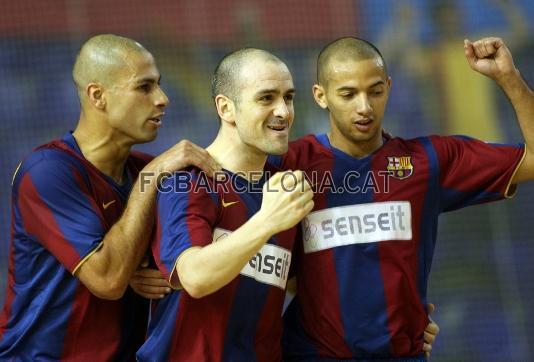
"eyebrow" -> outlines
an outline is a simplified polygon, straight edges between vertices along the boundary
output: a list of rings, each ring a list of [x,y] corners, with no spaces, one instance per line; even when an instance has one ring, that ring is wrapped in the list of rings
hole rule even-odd
[[[148,77],[142,78],[136,81],[136,84],[149,83],[160,83],[162,76],[161,78],[161,74],[157,79],[157,80],[153,77]]]
[[[345,87],[341,87],[337,89],[335,90],[339,92],[341,91],[351,90],[357,90],[357,87],[343,86]],[[372,88],[379,85],[384,85],[386,84],[384,80],[380,80],[370,85],[368,88]]]
[[[278,94],[281,92],[277,89],[264,89],[266,90],[262,90],[255,93],[255,96],[260,96],[268,94]],[[293,88],[291,88],[284,92],[284,94],[293,94],[295,93],[295,89]]]

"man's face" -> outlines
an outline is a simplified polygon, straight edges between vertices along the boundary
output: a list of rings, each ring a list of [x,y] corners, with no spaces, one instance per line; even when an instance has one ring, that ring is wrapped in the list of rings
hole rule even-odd
[[[368,145],[372,148],[381,145],[381,125],[387,103],[390,87],[390,79],[386,76],[384,68],[379,58],[374,59],[337,61],[339,60],[330,60],[326,84],[319,88],[314,87],[314,94],[317,101],[322,107],[328,107],[330,113],[332,142],[350,147],[356,145],[361,149],[363,145]]]
[[[130,143],[145,143],[155,139],[162,120],[164,108],[168,105],[169,100],[159,85],[160,74],[150,53],[146,52],[137,52],[129,55],[125,65],[113,79],[112,83],[105,89],[106,109],[110,126]]]
[[[235,102],[236,109],[235,114],[235,123],[240,138],[242,142],[264,154],[284,154],[288,148],[289,133],[294,117],[293,99],[295,91],[291,75],[285,64],[271,61],[258,60],[249,63],[242,68],[237,82],[241,87],[238,98]]]

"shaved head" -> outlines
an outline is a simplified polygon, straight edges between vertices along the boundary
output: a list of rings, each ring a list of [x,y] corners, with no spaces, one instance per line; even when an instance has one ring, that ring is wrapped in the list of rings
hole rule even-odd
[[[377,64],[383,67],[385,73],[387,76],[387,71],[385,62],[380,52],[374,45],[367,41],[356,37],[343,37],[332,42],[325,46],[319,54],[317,64],[317,80],[319,84],[326,85],[328,79],[330,62],[334,60],[342,62],[349,60],[353,60],[358,61],[362,60],[377,59]]]
[[[110,86],[125,67],[129,65],[128,57],[135,53],[146,53],[150,54],[141,44],[131,39],[111,34],[101,34],[93,37],[86,41],[81,48],[77,56],[72,75],[75,82],[80,100],[83,102],[85,89],[88,84],[93,83],[99,83],[105,86]]]
[[[241,80],[241,75],[245,67],[258,61],[263,61],[286,65],[278,57],[264,50],[253,48],[244,48],[228,54],[222,59],[216,68],[212,80],[212,97],[214,98],[220,94],[224,95],[238,104],[239,98],[239,90],[242,88],[239,84]]]

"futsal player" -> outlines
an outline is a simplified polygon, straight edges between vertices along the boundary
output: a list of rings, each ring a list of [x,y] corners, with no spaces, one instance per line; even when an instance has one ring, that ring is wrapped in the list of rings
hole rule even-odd
[[[328,111],[330,130],[327,134],[307,136],[291,143],[288,154],[271,160],[273,164],[285,169],[301,169],[316,180],[314,209],[303,221],[303,242],[297,246],[297,295],[285,313],[284,360],[291,361],[373,360],[390,361],[423,361],[423,338],[428,319],[426,308],[427,284],[434,250],[439,213],[467,206],[512,197],[516,183],[534,179],[534,94],[521,77],[505,44],[498,38],[485,38],[472,43],[466,40],[464,47],[467,60],[472,69],[493,79],[504,91],[514,107],[526,144],[508,145],[490,144],[466,137],[449,137],[431,136],[407,140],[390,137],[383,133],[382,122],[392,82],[381,54],[370,42],[355,38],[341,38],[327,45],[318,56],[317,83],[313,87],[313,94],[318,105]]]
[[[264,169],[268,154],[282,154],[287,151],[289,132],[294,116],[293,104],[294,90],[292,77],[286,65],[277,57],[263,50],[249,48],[236,51],[224,57],[217,67],[213,79],[212,93],[221,123],[218,135],[207,150],[225,169],[222,180],[207,178],[196,169],[177,173],[163,184],[157,200],[156,236],[152,244],[152,251],[159,269],[174,287],[180,281],[183,288],[153,303],[147,339],[137,354],[138,361],[281,361],[282,310],[297,223],[313,208],[313,193],[302,172],[275,173],[274,169]]]
[[[145,334],[143,319],[144,312],[129,292],[125,293],[130,278],[146,250],[153,223],[153,211],[158,175],[194,164],[210,174],[219,167],[206,151],[185,140],[153,160],[147,155],[130,151],[133,145],[154,140],[161,125],[168,98],[159,86],[160,76],[153,57],[143,46],[133,40],[113,35],[98,35],[88,40],[81,49],[74,65],[73,74],[82,111],[76,129],[60,139],[38,147],[20,165],[13,179],[11,236],[8,287],[4,309],[0,319],[0,360],[21,361],[75,360],[82,361],[114,361],[131,360]],[[136,180],[140,171],[145,174],[142,184]]]

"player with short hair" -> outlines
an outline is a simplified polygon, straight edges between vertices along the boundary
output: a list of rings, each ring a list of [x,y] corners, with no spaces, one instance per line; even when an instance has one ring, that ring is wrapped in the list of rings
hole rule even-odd
[[[362,39],[347,37],[336,40],[325,47],[318,57],[318,83],[313,86],[313,95],[320,107],[328,110],[331,130],[328,134],[306,136],[290,144],[289,152],[282,157],[271,159],[272,163],[284,169],[300,168],[316,180],[314,209],[303,221],[303,241],[296,252],[298,293],[286,312],[283,360],[297,361],[364,360],[371,359],[413,361],[423,361],[423,336],[428,320],[426,308],[427,283],[436,239],[438,215],[442,212],[513,196],[517,182],[534,179],[534,95],[521,77],[505,44],[499,38],[486,38],[473,43],[465,41],[465,54],[471,68],[493,79],[503,88],[515,109],[527,146],[489,144],[466,137],[424,137],[408,140],[387,136],[382,129],[382,122],[391,86],[385,63],[379,51],[370,43]]]
[[[195,169],[178,173],[164,182],[157,199],[156,236],[152,243],[152,251],[159,269],[174,287],[180,282],[184,290],[176,290],[165,298],[153,302],[147,340],[137,354],[138,361],[235,361],[281,361],[282,311],[291,256],[296,231],[294,227],[313,207],[313,194],[301,171],[274,174],[275,169],[264,169],[268,154],[282,154],[287,151],[289,132],[294,116],[293,104],[294,90],[292,77],[287,67],[279,58],[263,50],[248,48],[236,51],[224,57],[217,67],[213,79],[212,93],[221,124],[217,137],[207,149],[225,169],[221,179],[206,178]]]
[[[211,174],[219,167],[206,151],[185,140],[153,160],[148,155],[131,151],[132,145],[152,141],[156,136],[169,99],[160,87],[160,75],[152,55],[143,46],[131,39],[109,34],[91,37],[82,47],[75,62],[73,74],[81,106],[80,118],[75,131],[36,149],[21,163],[13,179],[10,260],[6,301],[0,320],[0,359],[29,361],[52,360],[116,361],[132,359],[144,335],[143,318],[145,314],[129,292],[125,294],[130,278],[146,250],[153,222],[153,210],[158,175],[194,164]],[[136,179],[140,172],[146,173],[142,187]]]

